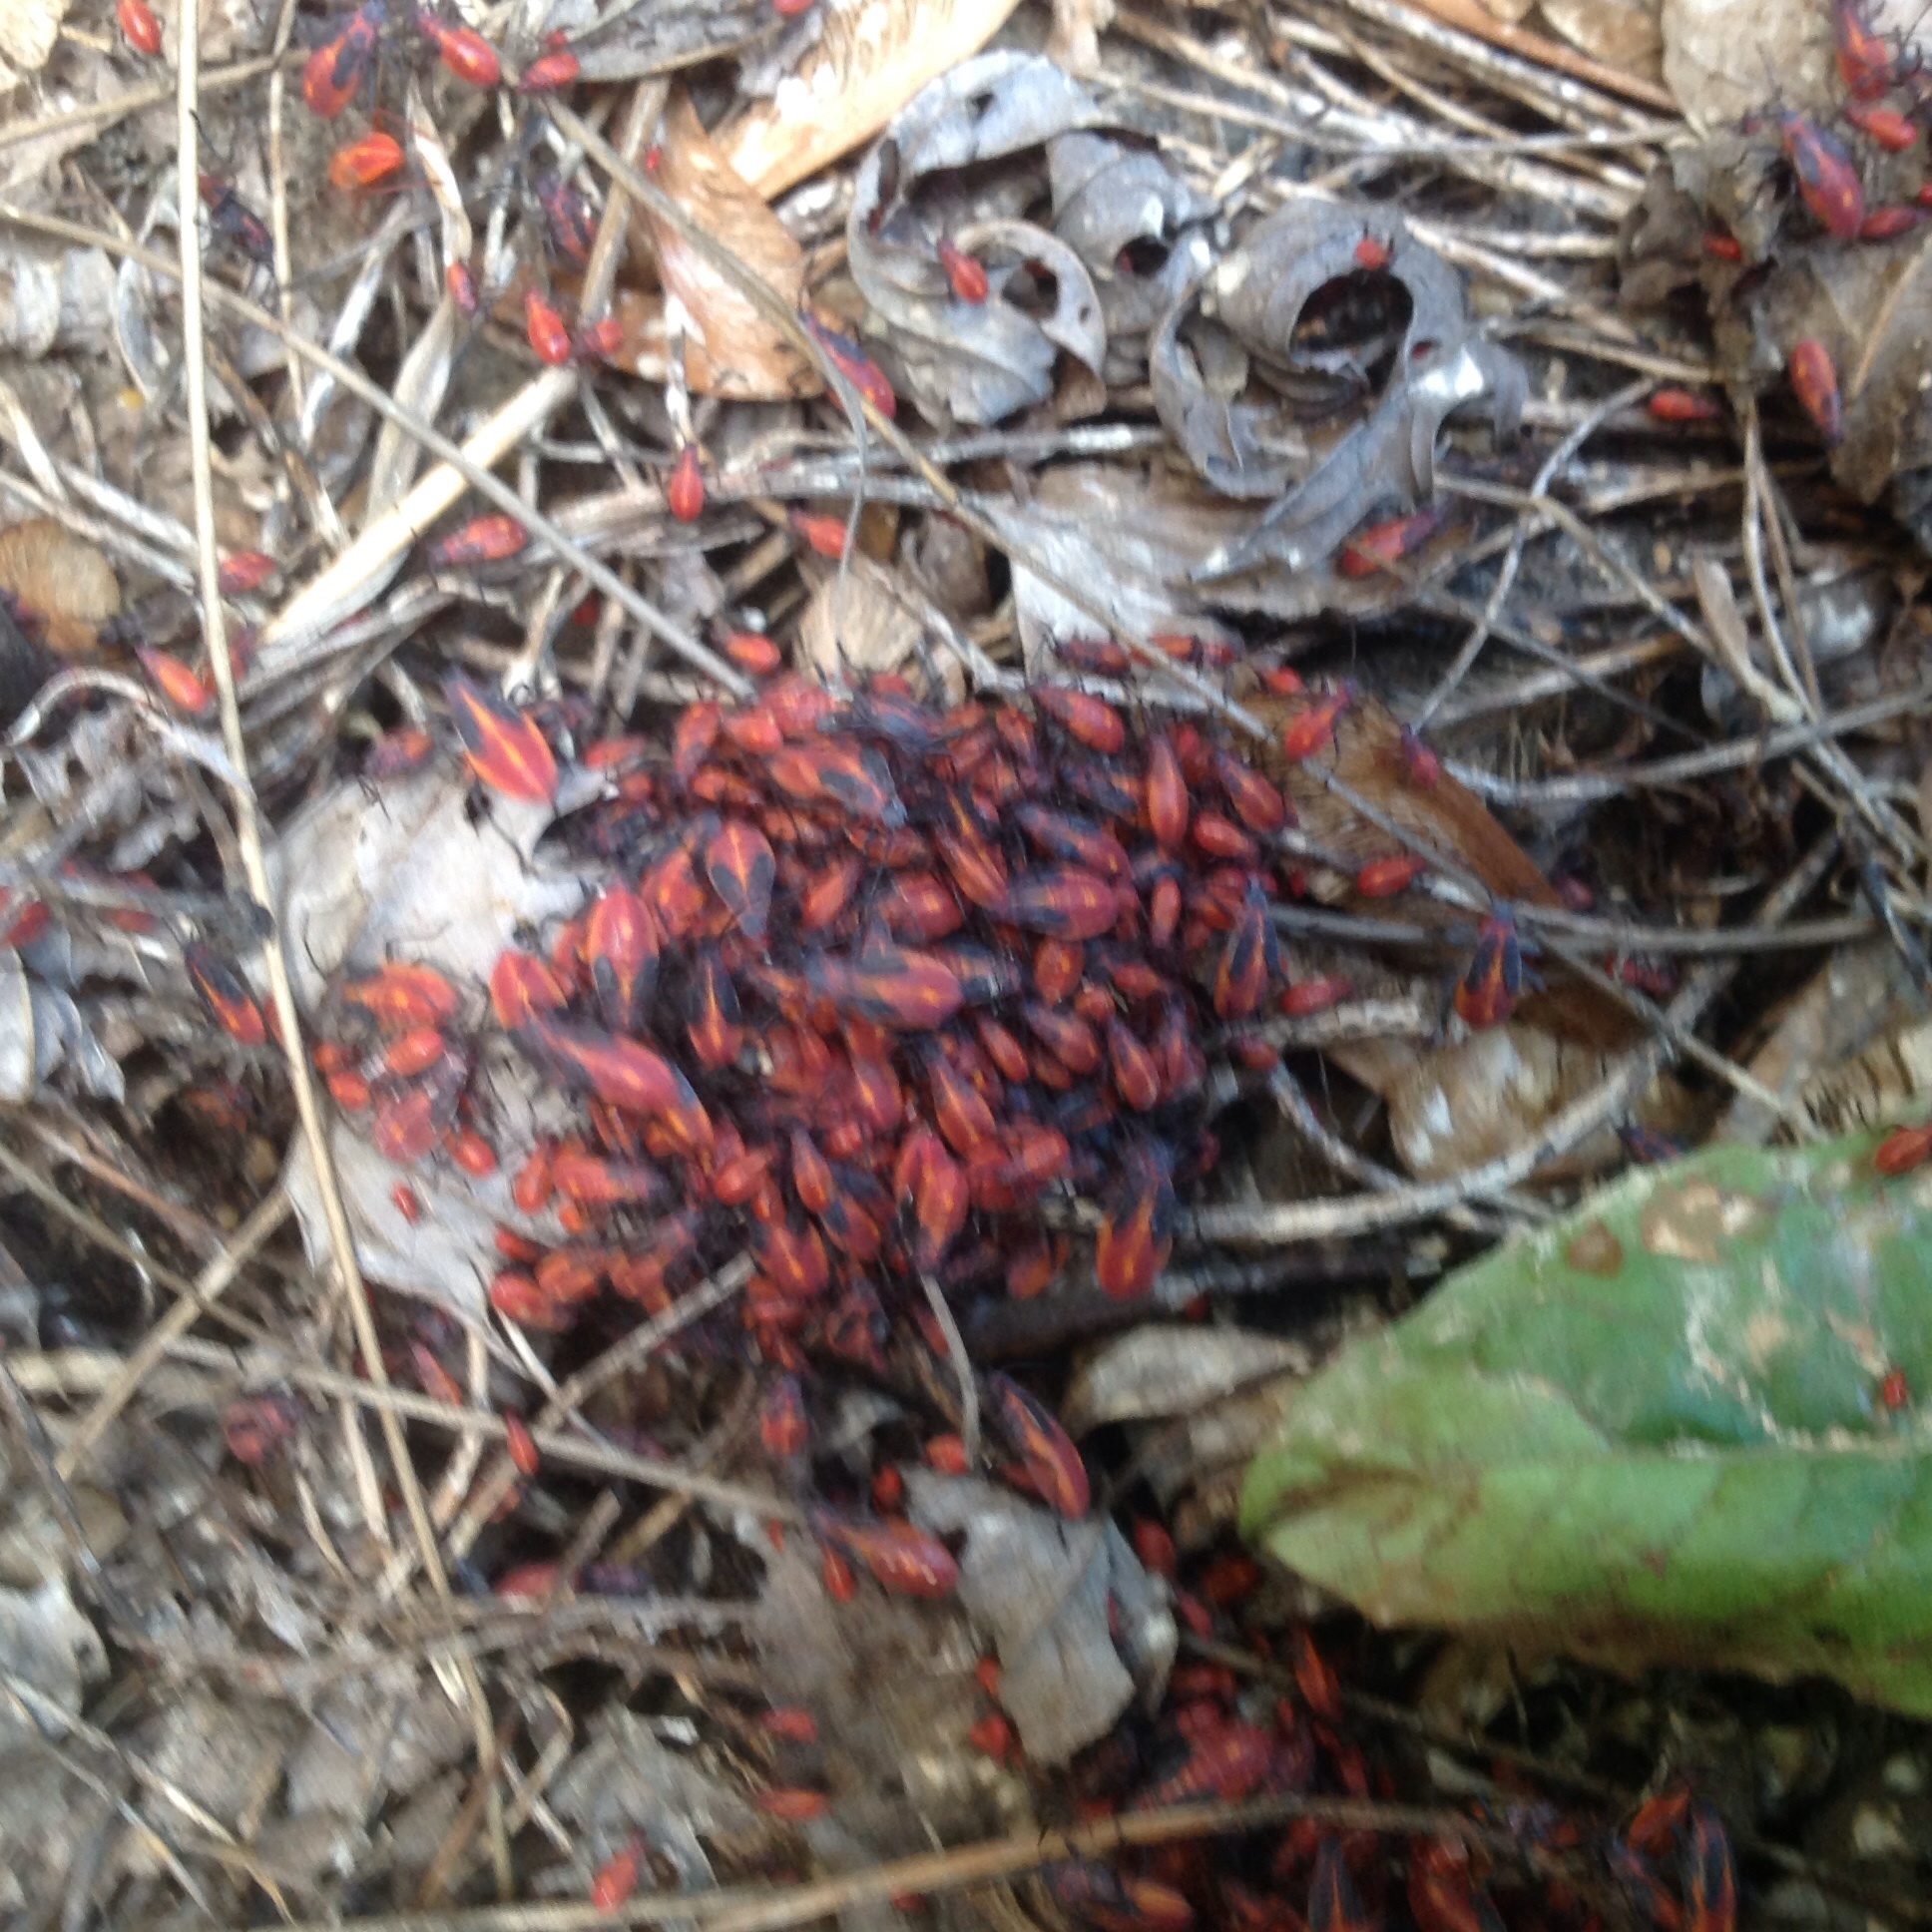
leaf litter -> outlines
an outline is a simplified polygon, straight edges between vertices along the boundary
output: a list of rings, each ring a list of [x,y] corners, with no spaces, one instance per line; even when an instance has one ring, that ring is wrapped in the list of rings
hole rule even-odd
[[[1632,1489],[1604,1573],[1531,1601],[1570,1544],[1486,1514],[1424,1591],[1348,1507],[1389,1508],[1393,1445],[1415,1524],[1505,1481],[1480,1456],[1486,1403],[1634,1398],[1676,1358],[1613,1321],[1582,1369],[1579,1291],[1462,1330],[1471,1296],[1559,1241],[1608,1279],[1597,1226],[1755,1143],[1789,1203],[1827,1171],[1890,1228],[1923,1158],[1923,91],[1911,20],[1857,9],[1325,7],[1214,23],[1093,9],[831,1],[474,15],[314,6],[202,20],[192,144],[167,112],[183,23],[129,0],[10,49],[1,610],[0,1066],[5,1313],[0,1718],[33,1761],[0,1783],[7,1909],[112,1924],[575,1900],[683,1917],[996,1918],[1122,1929],[1644,1919],[1719,1932],[1746,1900],[1912,1921],[1912,1887],[1842,1690],[1916,1712],[1882,1529],[1836,1511],[1831,1630],[1779,1620],[1812,1545],[1725,1509],[1685,1523],[1678,1557],[1748,1535],[1783,1568],[1713,1624]],[[1908,1335],[1842,1224],[1801,1268],[1818,1372],[1793,1423],[1748,1262],[1764,1229],[1717,1214],[1661,1233],[1645,1303],[1730,1407],[1666,1440],[1672,1480],[1712,1481],[1753,1416],[1809,1474],[1869,1436],[1901,1479],[1920,1391]],[[193,373],[170,250],[187,211],[206,254]],[[1599,1433],[1589,1467],[1554,1457],[1577,1524],[1632,1457]],[[1486,1356],[1434,1364],[1421,1422],[1403,1406],[1416,1335]],[[1921,1733],[1890,1715],[1887,1765],[1925,1760]],[[1687,1661],[1765,1682],[1633,1674]]]

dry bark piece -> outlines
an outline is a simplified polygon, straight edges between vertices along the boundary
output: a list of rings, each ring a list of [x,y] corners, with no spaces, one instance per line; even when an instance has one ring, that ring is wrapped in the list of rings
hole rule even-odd
[[[121,597],[116,575],[102,552],[88,540],[73,535],[54,518],[36,516],[0,532],[0,590],[11,592],[46,624],[46,644],[65,657],[93,651],[99,627],[120,613]]]
[[[694,392],[759,400],[782,400],[818,393],[822,385],[813,365],[741,292],[668,226],[641,209],[635,217],[650,234],[666,295],[680,301],[691,325],[684,341],[686,380]],[[654,180],[708,236],[736,254],[792,308],[797,306],[803,291],[804,263],[800,247],[702,126],[688,98],[680,92],[665,111]],[[627,322],[625,347],[612,359],[634,366],[640,354],[667,352],[662,314],[654,332],[648,322],[635,336]]]

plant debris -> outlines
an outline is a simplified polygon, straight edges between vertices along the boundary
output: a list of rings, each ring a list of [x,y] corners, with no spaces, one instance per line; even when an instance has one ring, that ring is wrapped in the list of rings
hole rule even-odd
[[[1830,1413],[1765,1392],[1768,1305],[1699,1251],[1626,1257],[1659,1325],[1612,1322],[1566,1380],[1579,1283],[1417,1390],[1414,1362],[1489,1282],[1700,1171],[1746,1173],[1835,1255],[1913,1195],[1927,1150],[1925,184],[1923,26],[1889,1],[1342,1],[1192,15],[1071,0],[703,0],[598,8],[66,0],[0,26],[0,1913],[69,1927],[582,1915],[1211,1932],[1918,1920],[1927,1844],[1908,1794],[1931,1763],[1910,1669],[1885,1643],[1912,1553],[1841,1514],[1822,1545],[1762,1499],[1697,1519],[1698,1548],[1810,1555],[1856,1632],[1734,1605],[1687,1651],[1589,1621],[1577,1596],[1445,1603],[1415,1582],[1438,1546],[1343,1528],[1343,1507],[1485,1492],[1510,1463],[1464,1450],[1484,1372],[1509,1380],[1511,1455],[1532,1385],[1598,1430],[1533,1526],[1540,1555],[1644,1446],[1603,1421],[1687,1357],[1730,1425],[1810,1464],[1835,1437],[1910,1444],[1918,1370],[1859,1267],[1786,1266]],[[1641,1498],[1620,1519],[1600,1602],[1660,1604]],[[1457,1588],[1544,1576],[1475,1515]]]

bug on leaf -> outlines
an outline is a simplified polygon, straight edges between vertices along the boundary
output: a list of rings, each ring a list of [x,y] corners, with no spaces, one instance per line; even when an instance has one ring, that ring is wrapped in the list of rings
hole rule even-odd
[[[559,45],[540,55],[526,66],[516,83],[515,92],[526,97],[541,93],[558,92],[574,83],[580,76],[581,64],[577,56],[566,47]]]
[[[1680,387],[1666,386],[1654,390],[1646,401],[1646,410],[1655,420],[1671,423],[1712,422],[1722,419],[1722,405],[1713,397]]]
[[[1918,138],[1918,126],[1910,117],[1895,110],[1867,103],[1855,102],[1844,109],[1844,119],[1887,152],[1900,153],[1912,147]]]
[[[1520,944],[1513,913],[1505,906],[1485,917],[1479,924],[1475,953],[1454,994],[1454,1010],[1467,1026],[1480,1029],[1500,1024],[1510,1016],[1523,985],[1523,969]]]
[[[793,1742],[809,1745],[818,1741],[818,1727],[810,1712],[799,1705],[770,1705],[758,1714],[758,1726],[769,1735]]]
[[[218,571],[218,589],[226,596],[243,595],[258,588],[277,568],[274,559],[259,551],[231,552],[220,560]]]
[[[572,346],[570,331],[557,307],[537,287],[526,288],[523,305],[527,340],[539,360],[549,366],[561,366],[571,360]]]
[[[799,318],[804,329],[864,399],[885,419],[890,420],[896,416],[896,395],[882,371],[853,337],[820,322],[807,311],[801,311]]]
[[[1336,573],[1347,578],[1359,578],[1390,569],[1421,546],[1440,527],[1440,512],[1426,508],[1404,516],[1383,520],[1356,532],[1343,543],[1336,556]]]
[[[958,1566],[951,1554],[938,1539],[906,1522],[891,1522],[874,1526],[849,1523],[822,1510],[813,1510],[809,1519],[814,1536],[854,1563],[864,1566],[885,1589],[900,1594],[939,1598],[951,1594],[958,1582]]]
[[[1932,1123],[1913,1126],[1902,1126],[1892,1129],[1879,1144],[1873,1155],[1873,1167],[1882,1176],[1895,1177],[1914,1171],[1932,1157]]]
[[[421,33],[434,43],[441,65],[459,80],[472,87],[485,90],[497,87],[501,81],[501,63],[496,49],[475,30],[465,25],[445,23],[426,10],[418,8],[415,14],[415,23]]]
[[[1363,865],[1354,876],[1355,890],[1364,897],[1375,898],[1392,896],[1409,888],[1426,869],[1426,861],[1416,854],[1402,853],[1376,858]]]
[[[472,519],[450,534],[432,543],[425,554],[433,566],[449,568],[501,561],[519,553],[529,542],[528,530],[516,519],[502,512],[490,512]]]
[[[330,157],[326,172],[331,185],[342,192],[366,189],[401,171],[406,163],[401,145],[387,133],[378,130],[369,132],[335,151]]]
[[[614,1912],[634,1895],[643,1869],[644,1845],[634,1834],[622,1848],[603,1863],[594,1875],[588,1901],[599,1911]]]
[[[559,777],[555,757],[534,720],[481,688],[460,673],[452,673],[442,691],[474,776],[487,787],[511,798],[547,804],[555,801]]]
[[[937,256],[953,295],[960,301],[973,305],[985,303],[990,291],[990,284],[985,267],[978,259],[962,250],[948,239],[941,238],[936,246]]]
[[[1833,10],[1837,68],[1844,83],[1856,102],[1872,101],[1885,92],[1894,82],[1894,63],[1891,51],[1884,39],[1868,25],[1860,0],[1834,0]]]
[[[355,95],[368,68],[386,12],[381,0],[369,0],[355,10],[339,34],[311,51],[304,63],[300,89],[305,106],[320,119],[331,120],[339,116]]]
[[[1090,694],[1058,686],[1036,687],[1032,694],[1035,704],[1076,740],[1105,755],[1117,755],[1125,747],[1125,724],[1120,715],[1110,704]]]
[[[546,962],[531,954],[512,948],[501,953],[491,969],[490,994],[492,1012],[499,1026],[510,1032],[544,1015],[560,1011],[569,1003],[569,990],[553,968]]]
[[[807,1445],[809,1434],[801,1388],[796,1375],[784,1374],[773,1379],[766,1387],[759,1406],[758,1425],[760,1442],[767,1455],[782,1459],[801,1453]]]
[[[759,1809],[784,1821],[801,1822],[821,1816],[829,1807],[830,1797],[823,1791],[803,1786],[766,1787],[751,1794],[753,1804]]]
[[[651,1008],[664,938],[655,915],[637,893],[616,880],[593,901],[586,916],[582,946],[600,1016],[612,1033],[636,1032],[642,1025]]]
[[[789,513],[789,523],[792,530],[814,553],[831,561],[839,561],[844,557],[847,545],[847,524],[843,518],[825,513],[810,512],[794,507]]]
[[[1025,1464],[1041,1496],[1064,1517],[1079,1518],[1087,1513],[1091,1498],[1089,1478],[1078,1449],[1057,1420],[1011,1378],[997,1372],[985,1378],[987,1391],[999,1429]]]
[[[221,1028],[241,1044],[251,1047],[263,1045],[268,1035],[264,1015],[239,971],[219,954],[197,941],[184,949],[184,963],[193,986]]]
[[[501,1418],[505,1432],[505,1448],[510,1460],[519,1473],[526,1478],[535,1476],[540,1466],[540,1456],[535,1441],[522,1417],[512,1411],[505,1410]]]
[[[160,55],[163,43],[163,33],[160,21],[147,0],[118,0],[116,18],[122,35],[136,51],[151,58]]]
[[[1124,1179],[1108,1200],[1096,1245],[1096,1277],[1104,1291],[1118,1299],[1135,1299],[1149,1291],[1172,1251],[1175,1208],[1171,1163],[1148,1144],[1131,1146],[1123,1162]]]
[[[204,717],[214,710],[217,698],[208,683],[188,665],[172,654],[147,646],[138,646],[135,654],[151,680],[172,706],[192,717]]]
[[[695,524],[706,512],[706,472],[699,456],[697,442],[686,442],[679,451],[679,458],[665,479],[665,507],[682,524]]]
[[[573,1089],[590,1094],[621,1111],[652,1117],[671,1117],[698,1109],[697,1098],[685,1076],[672,1064],[639,1043],[561,1022],[536,1017],[515,1030],[514,1038],[528,1057],[560,1076]]]
[[[1836,369],[1825,346],[1815,337],[1806,337],[1793,344],[1787,355],[1787,373],[1793,392],[1828,447],[1836,445],[1842,437],[1843,415]]]
[[[1354,695],[1352,687],[1343,684],[1326,696],[1301,709],[1282,727],[1280,742],[1283,754],[1291,760],[1298,761],[1313,755],[1331,742],[1335,724],[1351,703]]]
[[[1805,116],[1791,111],[1775,115],[1780,141],[1798,184],[1800,198],[1814,217],[1838,241],[1856,238],[1865,213],[1863,188],[1856,168],[1842,144]]]

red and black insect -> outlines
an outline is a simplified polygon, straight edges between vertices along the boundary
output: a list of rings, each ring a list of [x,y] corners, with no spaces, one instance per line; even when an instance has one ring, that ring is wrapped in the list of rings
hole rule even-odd
[[[1774,115],[1780,142],[1797,184],[1801,201],[1828,234],[1839,240],[1856,239],[1865,213],[1864,187],[1855,165],[1842,143],[1803,114],[1786,111]]]
[[[304,63],[300,91],[308,110],[325,121],[337,118],[353,99],[369,70],[388,11],[383,0],[364,0],[333,37],[312,50]]]
[[[547,804],[555,801],[559,776],[555,756],[533,718],[484,691],[458,672],[444,682],[444,697],[474,776],[487,787],[513,799]]]
[[[195,942],[186,947],[183,959],[191,982],[202,1001],[224,1031],[242,1046],[259,1047],[268,1039],[264,1013],[235,965],[204,944]]]
[[[1497,908],[1480,922],[1475,952],[1454,993],[1455,1012],[1469,1027],[1481,1029],[1497,1025],[1508,1019],[1521,992],[1524,976],[1520,942],[1513,914],[1508,907]]]
[[[995,1421],[1015,1453],[1019,1455],[1040,1495],[1061,1514],[1074,1519],[1088,1513],[1091,1493],[1086,1468],[1071,1438],[1046,1408],[1006,1375],[996,1374],[986,1377],[986,1388]]]
[[[274,252],[272,237],[266,224],[242,201],[231,184],[210,173],[201,173],[198,178],[199,196],[207,211],[212,229],[257,266],[272,267]]]

